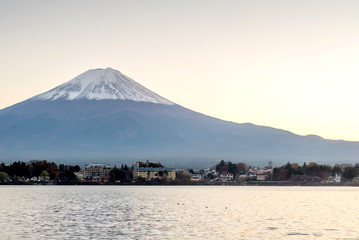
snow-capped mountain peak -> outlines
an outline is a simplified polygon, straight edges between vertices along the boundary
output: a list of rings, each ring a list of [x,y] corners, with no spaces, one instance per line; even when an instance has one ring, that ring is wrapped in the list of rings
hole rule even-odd
[[[87,71],[67,82],[46,92],[34,97],[33,100],[48,100],[52,101],[59,100],[78,100],[82,99],[95,100],[103,100],[108,99],[117,100],[130,100],[140,102],[150,102],[158,104],[174,105],[174,103],[162,97],[146,88],[120,72],[111,68],[105,69],[95,69]]]

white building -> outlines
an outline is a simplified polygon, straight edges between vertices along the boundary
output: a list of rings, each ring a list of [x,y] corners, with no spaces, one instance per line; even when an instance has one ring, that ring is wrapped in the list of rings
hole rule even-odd
[[[196,174],[192,174],[191,181],[201,181],[202,179],[202,175],[198,173],[194,173]]]
[[[259,181],[264,181],[268,180],[270,175],[273,174],[273,169],[262,169],[258,171],[256,176],[256,180]]]
[[[222,182],[232,182],[234,178],[233,174],[229,173],[221,173],[219,177],[219,181]]]

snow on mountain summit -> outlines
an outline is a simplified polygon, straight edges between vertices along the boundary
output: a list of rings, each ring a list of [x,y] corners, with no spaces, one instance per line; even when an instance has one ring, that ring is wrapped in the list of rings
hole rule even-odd
[[[103,100],[108,99],[117,100],[130,100],[140,102],[150,102],[158,104],[173,105],[175,104],[144,87],[130,78],[124,75],[120,72],[111,68],[105,69],[95,69],[87,71],[67,82],[46,92],[34,97],[33,100],[49,100],[53,101],[58,100],[78,100],[82,99],[95,100]]]

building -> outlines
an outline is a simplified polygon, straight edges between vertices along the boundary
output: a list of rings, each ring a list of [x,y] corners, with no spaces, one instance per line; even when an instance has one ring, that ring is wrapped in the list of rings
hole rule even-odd
[[[337,174],[337,173],[333,176],[328,176],[327,181],[328,182],[336,183],[340,183],[341,181],[342,174],[341,176],[341,174]]]
[[[193,175],[192,173],[191,181],[202,181],[202,175],[198,173],[194,173]]]
[[[267,179],[267,174],[265,173],[258,173],[256,176],[256,180],[259,181],[266,181]]]
[[[225,172],[227,173],[221,173],[219,177],[219,181],[222,182],[232,182],[234,178],[233,174],[229,173]]]
[[[75,175],[78,180],[83,181],[84,179],[84,174],[83,169],[78,172],[74,172]]]
[[[159,179],[163,177],[164,177],[171,180],[175,180],[176,178],[176,172],[175,168],[168,168],[154,167],[150,167],[148,166],[148,162],[146,162],[146,166],[145,167],[141,167],[140,168],[139,163],[134,163],[133,166],[133,179],[136,180],[142,178],[142,179],[146,179],[148,181],[152,179]]]
[[[273,169],[269,168],[271,169],[262,169],[257,172],[256,179],[258,181],[267,181],[273,173]]]
[[[100,181],[100,180],[107,181],[107,176],[108,178],[109,173],[114,167],[109,165],[103,164],[91,164],[87,165],[81,170],[85,179],[90,179]]]

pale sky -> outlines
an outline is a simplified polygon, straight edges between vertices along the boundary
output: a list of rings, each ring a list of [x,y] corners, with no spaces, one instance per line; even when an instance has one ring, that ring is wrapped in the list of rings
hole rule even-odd
[[[180,105],[211,116],[240,123],[246,122],[283,129],[302,135],[315,134],[330,139],[359,140],[359,112],[357,108],[359,101],[359,1],[355,0],[272,0],[202,0],[152,0],[132,1],[32,0],[9,0],[0,2],[0,110],[57,86],[90,69],[111,67],[120,71],[151,90]]]

